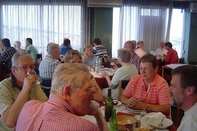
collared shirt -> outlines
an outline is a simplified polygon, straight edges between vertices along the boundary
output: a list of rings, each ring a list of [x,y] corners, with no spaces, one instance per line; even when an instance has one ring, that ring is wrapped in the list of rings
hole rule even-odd
[[[35,46],[31,45],[30,44],[27,48],[27,49],[29,52],[33,60],[36,61],[38,52]]]
[[[16,131],[39,131],[37,130],[44,131],[98,131],[100,130],[98,126],[87,120],[83,119],[76,115],[71,107],[64,101],[56,97],[50,96],[48,101],[44,102],[42,102],[34,100],[27,102],[24,106],[18,118],[18,121],[16,127]]]
[[[169,91],[169,87],[167,83],[163,78],[158,75],[156,75],[155,79],[149,85],[147,91],[144,82],[141,76],[139,75],[137,75],[132,78],[126,87],[123,93],[124,96],[128,98],[133,97],[139,100],[139,101],[151,104],[158,105],[162,105],[169,104],[170,106],[170,98]]]
[[[10,78],[4,79],[4,80],[0,82],[0,113],[1,114],[14,103],[18,96],[21,90],[18,86],[17,88],[16,85],[11,77]],[[29,94],[29,99],[34,99],[42,101],[46,101],[48,99],[44,92],[42,91],[41,86],[35,85],[32,88],[30,93]],[[6,127],[1,119],[0,120],[0,131],[11,130],[13,131],[13,129]]]
[[[93,54],[96,56],[102,57],[103,55],[107,55],[107,49],[102,45],[96,45],[98,46],[94,46],[93,49]]]
[[[140,58],[134,51],[131,57],[131,63],[136,66],[136,67],[139,72],[140,68]]]
[[[5,50],[4,50],[0,56],[0,64],[6,63],[5,64],[9,67],[7,68],[11,69],[12,63],[11,64],[11,59],[15,52],[18,52],[14,49],[16,48],[10,47],[9,47]]]
[[[168,50],[167,55],[164,61],[165,61],[165,64],[169,64],[178,63],[178,58],[179,60],[177,52],[173,49],[172,48],[168,48],[170,49]]]
[[[39,66],[39,75],[44,78],[52,78],[53,74],[54,71],[56,67],[60,64],[61,64],[61,62],[53,57],[53,56],[49,54],[48,53],[40,63]]]
[[[162,59],[163,61],[163,57],[165,54],[166,56],[168,51],[164,48],[160,49],[162,48],[160,47],[156,49],[158,50],[155,51],[155,56],[156,54],[157,59]]]

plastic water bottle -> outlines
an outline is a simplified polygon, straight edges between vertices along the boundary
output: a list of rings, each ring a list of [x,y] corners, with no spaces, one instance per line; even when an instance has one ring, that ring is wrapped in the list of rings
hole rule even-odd
[[[96,60],[95,70],[98,74],[100,71],[100,59],[97,55]]]

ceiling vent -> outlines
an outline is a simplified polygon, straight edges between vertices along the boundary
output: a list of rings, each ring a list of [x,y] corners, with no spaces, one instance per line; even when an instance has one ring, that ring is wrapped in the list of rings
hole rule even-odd
[[[197,13],[197,3],[191,2],[190,5],[190,12],[194,12]]]
[[[90,7],[115,7],[122,6],[122,0],[87,0],[87,6]]]

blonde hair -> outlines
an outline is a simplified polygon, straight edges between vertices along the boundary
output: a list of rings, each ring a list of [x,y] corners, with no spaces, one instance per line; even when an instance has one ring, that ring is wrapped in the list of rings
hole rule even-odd
[[[87,44],[85,45],[84,46],[83,50],[85,53],[85,50],[90,48],[92,51],[93,48],[91,44]]]
[[[82,61],[82,57],[79,51],[77,50],[71,50],[67,51],[67,52],[64,57],[64,62],[67,63],[67,62],[70,63],[71,58],[72,60],[73,55],[75,55],[79,56],[79,57]]]

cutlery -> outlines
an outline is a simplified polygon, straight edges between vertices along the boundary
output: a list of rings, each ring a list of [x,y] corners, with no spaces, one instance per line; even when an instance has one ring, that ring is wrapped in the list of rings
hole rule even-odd
[[[163,124],[162,124],[164,120],[164,116],[163,116],[161,121],[159,125],[157,126],[163,126]]]

